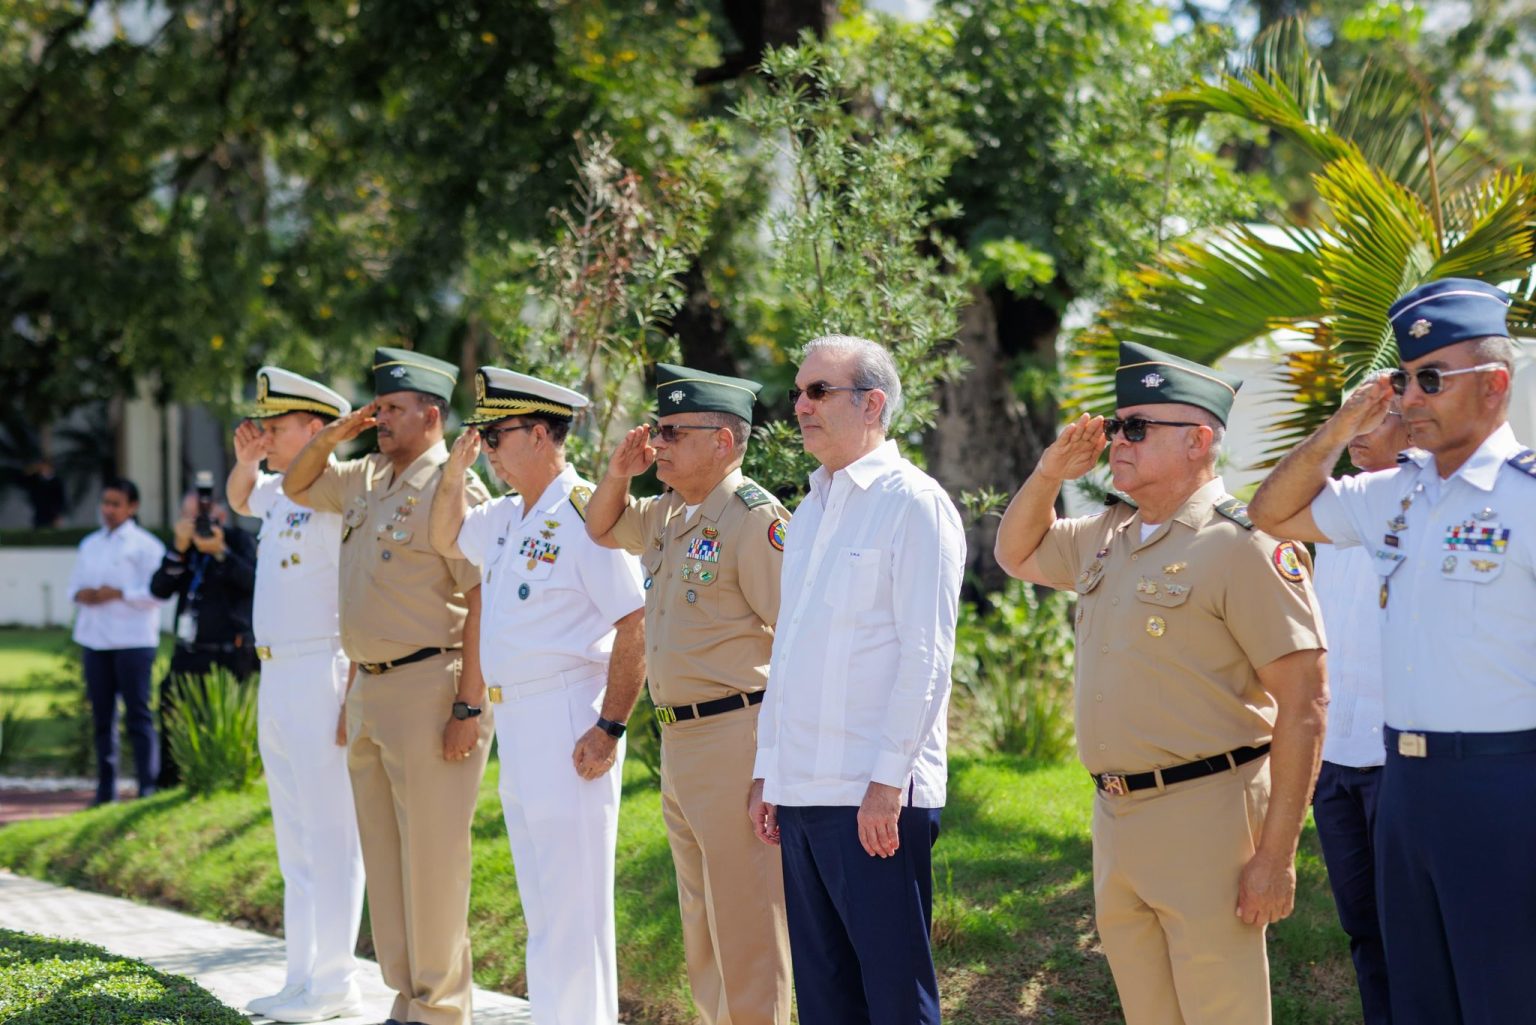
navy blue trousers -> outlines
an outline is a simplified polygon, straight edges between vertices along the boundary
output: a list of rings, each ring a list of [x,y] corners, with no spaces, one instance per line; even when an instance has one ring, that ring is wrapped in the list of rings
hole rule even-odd
[[[1349,939],[1362,1005],[1364,1025],[1392,1025],[1387,967],[1377,902],[1374,835],[1382,770],[1380,766],[1360,768],[1322,761],[1313,802],[1313,814],[1340,922]]]
[[[124,705],[126,727],[133,748],[139,792],[144,796],[154,792],[159,771],[159,751],[150,703],[152,665],[156,652],[154,648],[99,650],[83,649],[82,663],[88,697],[92,708],[93,730],[98,772],[96,800],[102,802],[115,800],[119,757],[119,738],[117,726],[117,702],[120,697]]]
[[[800,1025],[938,1025],[940,1018],[938,988],[929,941],[932,909],[932,848],[939,834],[940,809],[903,807],[898,823],[900,846],[896,855],[884,859],[868,855],[859,843],[855,806],[778,807],[789,934]]]
[[[1378,893],[1390,974],[1392,1012],[1396,1025],[1505,1025],[1532,1020],[1530,978],[1536,959],[1536,753],[1472,757],[1403,757],[1389,744],[1378,809],[1377,855]]]

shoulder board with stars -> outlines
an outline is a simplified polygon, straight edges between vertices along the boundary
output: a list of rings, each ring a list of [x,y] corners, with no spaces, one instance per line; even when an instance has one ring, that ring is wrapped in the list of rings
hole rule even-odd
[[[1536,450],[1526,449],[1507,460],[1507,464],[1513,468],[1531,477],[1536,479]]]
[[[773,501],[773,497],[757,485],[749,482],[743,484],[735,490],[735,495],[750,509],[769,504]]]
[[[1236,498],[1229,496],[1215,505],[1215,511],[1247,530],[1254,529],[1253,521],[1246,515],[1247,505]]]
[[[569,497],[570,502],[580,518],[585,522],[585,511],[593,493],[591,488],[583,485],[572,488]]]

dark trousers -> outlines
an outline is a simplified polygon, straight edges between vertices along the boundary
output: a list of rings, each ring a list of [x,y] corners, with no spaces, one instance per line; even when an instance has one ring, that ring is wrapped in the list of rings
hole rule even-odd
[[[1362,1005],[1364,1025],[1391,1025],[1386,959],[1377,907],[1374,835],[1382,767],[1355,767],[1322,761],[1313,802],[1313,814],[1340,922],[1349,939]]]
[[[1536,753],[1463,757],[1403,757],[1389,744],[1378,808],[1377,852],[1378,898],[1389,966],[1392,1013],[1397,1025],[1508,1025],[1531,1020],[1530,978],[1536,950]]]
[[[867,854],[858,841],[856,807],[778,807],[792,964],[801,1025],[938,1025],[940,1018],[938,987],[929,943],[932,897],[931,854],[940,828],[940,809],[902,808],[898,825],[900,848],[894,856],[884,859]]]
[[[174,652],[168,675],[161,681],[159,703],[160,725],[160,746],[158,786],[165,789],[181,783],[181,773],[169,745],[168,715],[180,705],[184,694],[191,687],[203,687],[203,679],[214,667],[222,667],[243,682],[259,671],[259,664],[253,646],[244,645],[230,652],[191,651],[178,647]]]
[[[125,711],[125,720],[133,750],[140,797],[154,792],[159,768],[159,751],[150,703],[152,665],[156,652],[154,648],[102,650],[85,648],[82,663],[87,693],[92,708],[93,728],[98,774],[96,801],[101,802],[115,800],[119,753],[119,738],[117,724],[117,701],[121,698]]]

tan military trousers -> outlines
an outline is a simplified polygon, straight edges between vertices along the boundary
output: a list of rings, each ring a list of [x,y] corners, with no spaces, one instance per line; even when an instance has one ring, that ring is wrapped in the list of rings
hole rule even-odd
[[[1158,791],[1155,787],[1117,798],[1096,794],[1093,818],[1094,882],[1098,930],[1115,979],[1127,1025],[1268,1025],[1271,1021],[1271,1003],[1264,927],[1246,925],[1235,914],[1240,871],[1256,850],[1271,789],[1267,757],[1236,769]]]
[[[471,868],[470,831],[480,781],[485,769],[492,731],[489,711],[478,720],[481,743],[467,760],[449,763],[442,756],[442,735],[456,692],[461,661],[451,652],[375,676],[359,672],[347,701],[348,759],[367,881],[366,887],[375,953],[385,983],[397,992],[390,1016],[400,1021],[439,1025],[470,1025],[472,985],[467,919]]]
[[[704,1025],[787,1025],[791,1015],[791,972],[781,860],[778,849],[761,843],[752,831],[745,809],[756,752],[758,706],[663,727],[662,762],[663,812],[676,871],[687,969],[692,992]]]

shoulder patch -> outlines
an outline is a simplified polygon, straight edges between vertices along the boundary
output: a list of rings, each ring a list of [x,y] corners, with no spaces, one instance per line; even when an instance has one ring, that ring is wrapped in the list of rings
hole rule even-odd
[[[1255,529],[1251,519],[1246,514],[1247,506],[1235,497],[1229,496],[1215,505],[1215,511],[1247,530]]]
[[[768,530],[768,539],[771,546],[778,551],[783,552],[784,548],[787,529],[787,522],[782,518],[775,518]]]
[[[1105,507],[1112,507],[1120,504],[1124,504],[1131,509],[1138,509],[1138,505],[1128,497],[1118,492],[1111,490],[1105,493],[1104,500]]]
[[[1536,450],[1526,449],[1507,460],[1507,464],[1526,475],[1536,478]]]
[[[574,487],[569,495],[569,499],[578,516],[585,522],[585,511],[593,493],[592,489],[583,485]]]
[[[747,482],[737,488],[733,493],[750,509],[769,504],[773,501],[773,497],[755,483]]]
[[[1273,564],[1281,577],[1291,583],[1300,584],[1305,580],[1304,561],[1295,541],[1286,540],[1279,543],[1273,554]]]

